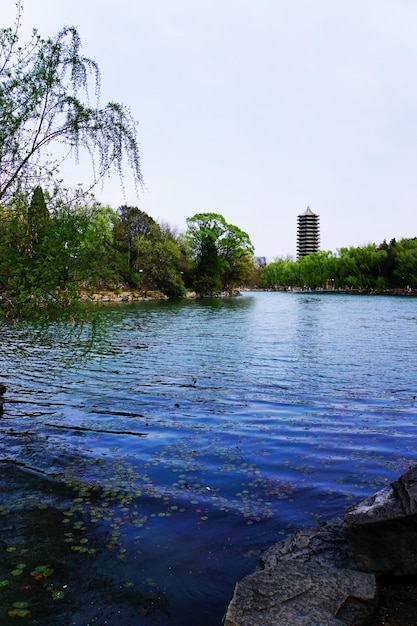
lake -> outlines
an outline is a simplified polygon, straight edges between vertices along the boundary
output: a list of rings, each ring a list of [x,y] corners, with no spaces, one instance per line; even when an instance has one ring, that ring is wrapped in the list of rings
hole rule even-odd
[[[254,570],[260,553],[298,528],[342,516],[347,505],[378,490],[405,471],[416,459],[417,384],[415,370],[417,351],[417,300],[409,298],[313,293],[256,293],[228,299],[139,303],[106,307],[99,315],[102,328],[92,343],[86,328],[66,332],[58,322],[47,327],[22,324],[2,328],[1,382],[7,384],[0,440],[2,466],[0,520],[0,624],[16,624],[16,611],[24,611],[29,624],[136,626],[150,624],[173,626],[220,626],[236,581]]]

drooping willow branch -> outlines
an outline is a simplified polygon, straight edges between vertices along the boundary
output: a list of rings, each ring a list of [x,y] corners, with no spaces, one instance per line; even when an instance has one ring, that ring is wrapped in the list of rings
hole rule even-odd
[[[137,126],[128,108],[122,104],[111,101],[104,106],[99,105],[101,76],[97,63],[81,54],[81,41],[76,27],[65,27],[54,38],[42,39],[35,32],[31,41],[26,47],[20,45],[19,36],[21,5],[18,1],[19,15],[14,29],[0,29],[0,203],[4,204],[19,191],[26,191],[43,182],[54,172],[56,160],[60,158],[63,145],[77,162],[82,151],[86,151],[91,157],[93,184],[114,168],[123,183],[125,162],[132,173],[136,185],[142,184]],[[54,146],[59,148],[54,158]]]

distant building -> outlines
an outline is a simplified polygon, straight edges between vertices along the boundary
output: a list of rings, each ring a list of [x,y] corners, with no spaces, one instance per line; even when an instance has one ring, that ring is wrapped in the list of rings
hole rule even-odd
[[[319,250],[320,236],[319,216],[311,211],[310,207],[307,207],[305,212],[298,216],[297,239],[297,256],[300,257],[306,256]]]
[[[266,267],[267,263],[266,257],[262,256],[257,256],[259,257],[255,257],[254,261],[256,267],[261,268]]]

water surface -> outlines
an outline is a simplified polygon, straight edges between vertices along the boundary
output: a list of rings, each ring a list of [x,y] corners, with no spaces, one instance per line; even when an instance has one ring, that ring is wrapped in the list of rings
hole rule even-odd
[[[107,328],[83,361],[71,361],[76,346],[82,347],[83,338],[63,337],[58,325],[42,328],[19,326],[1,329],[3,349],[2,378],[8,389],[0,431],[1,458],[14,464],[5,464],[2,545],[4,565],[0,577],[10,583],[0,590],[3,596],[1,624],[7,624],[9,606],[24,596],[31,608],[30,624],[44,624],[49,615],[62,624],[203,626],[219,626],[237,579],[254,570],[259,553],[297,528],[339,516],[350,503],[381,488],[415,462],[417,315],[415,299],[331,294],[248,293],[237,299],[147,303],[110,307],[99,313]],[[34,563],[51,565],[51,580],[33,580]],[[10,575],[22,553],[26,567],[17,578]],[[62,599],[52,597],[58,588],[63,590]]]

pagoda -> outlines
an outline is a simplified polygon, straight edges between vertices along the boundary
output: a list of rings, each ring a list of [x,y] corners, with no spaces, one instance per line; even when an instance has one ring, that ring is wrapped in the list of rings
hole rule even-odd
[[[306,211],[298,216],[297,237],[297,254],[298,258],[306,256],[319,250],[320,234],[319,216],[311,211],[310,207],[307,207]]]

